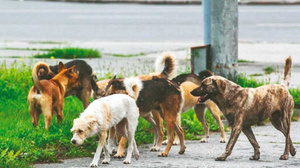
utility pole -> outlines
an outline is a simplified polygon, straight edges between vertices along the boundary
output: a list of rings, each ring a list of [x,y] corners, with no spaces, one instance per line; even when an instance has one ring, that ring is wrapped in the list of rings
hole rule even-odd
[[[237,80],[238,56],[238,0],[211,0],[211,35],[210,33],[211,41],[211,48],[210,52],[211,60],[211,69],[216,75],[220,75],[225,77],[231,80],[235,81]]]
[[[211,0],[202,0],[203,13],[204,33],[204,45],[210,45],[211,43]]]

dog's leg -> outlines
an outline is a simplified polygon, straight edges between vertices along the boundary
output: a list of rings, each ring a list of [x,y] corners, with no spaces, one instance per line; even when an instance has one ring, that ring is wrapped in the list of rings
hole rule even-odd
[[[289,115],[290,112],[288,112],[284,115],[281,115],[280,112],[275,112],[275,114],[274,112],[270,118],[271,122],[275,128],[282,132],[285,135],[286,139],[286,143],[285,150],[283,154],[280,158],[282,160],[287,160],[289,156],[289,151],[293,157],[296,153],[296,151],[293,145],[292,141],[290,137],[290,130],[291,114]]]
[[[231,154],[233,148],[240,134],[242,129],[243,120],[243,116],[244,115],[238,114],[243,112],[241,112],[236,112],[237,114],[235,118],[235,121],[233,126],[232,129],[231,135],[228,143],[226,147],[225,153],[224,153],[219,157],[218,157],[214,160],[219,161],[225,161],[227,157]]]
[[[185,151],[186,147],[184,141],[184,137],[183,128],[182,130],[181,126],[177,125],[177,122],[175,125],[175,129],[179,138],[181,147],[180,148],[179,154],[183,154]]]
[[[41,114],[39,110],[34,110],[33,108],[29,107],[29,111],[32,119],[32,123],[34,127],[38,126],[40,115]]]
[[[161,147],[163,142],[164,135],[163,126],[163,122],[162,118],[159,113],[158,111],[153,111],[152,113],[157,127],[158,133],[158,135],[156,135],[155,139],[155,143],[154,145],[157,152],[158,149],[159,151]]]
[[[57,123],[61,123],[63,119],[63,111],[62,113],[63,103],[62,106],[57,108]]]
[[[113,152],[116,152],[116,145],[115,140],[116,136],[116,132],[114,127],[113,127],[109,130],[109,134],[108,143],[107,149],[111,155]]]
[[[205,119],[205,110],[206,106],[203,104],[197,104],[194,108],[194,110],[196,114],[198,119],[202,124],[204,129],[204,134],[205,132],[204,138],[202,138],[200,142],[203,143],[207,143],[209,140],[209,128],[207,123]]]
[[[160,137],[159,138],[159,133],[160,131],[155,122],[152,116],[153,115],[145,115],[147,116],[143,116],[143,118],[150,122],[154,129],[154,132],[156,136],[154,137],[156,137],[155,140],[156,143],[154,145],[150,150],[151,151],[158,151],[160,150],[160,146],[157,146],[158,142],[157,142]]]
[[[102,164],[109,164],[110,160],[110,154],[108,148],[107,150],[107,145],[103,145],[105,146],[103,147],[105,156],[104,161],[103,159]]]
[[[176,120],[177,115],[173,116],[171,112],[167,112],[163,111],[165,112],[163,113],[168,115],[164,115],[164,116],[166,122],[167,134],[168,142],[166,147],[164,151],[157,156],[161,157],[167,157],[168,154],[173,144],[174,136],[174,128]]]
[[[217,122],[219,126],[221,134],[220,144],[221,143],[225,143],[226,141],[226,137],[224,129],[224,126],[221,120],[221,116],[220,118],[221,113],[220,109],[218,107],[215,103],[210,100],[207,100],[205,103],[207,108],[208,108],[211,113]]]
[[[102,149],[104,147],[107,135],[107,134],[106,130],[100,133],[100,140],[99,140],[97,149],[92,162],[90,165],[90,167],[97,167],[98,165],[98,161],[99,161]]]
[[[125,156],[124,151],[125,153],[125,148],[127,140],[125,137],[126,137],[126,134],[127,130],[126,126],[128,123],[127,119],[128,118],[124,119],[116,125],[117,132],[122,136],[122,137],[119,143],[117,154],[114,155],[115,158],[121,158]]]
[[[134,149],[134,155],[136,160],[140,159],[139,158],[139,153],[136,143],[135,139],[133,140],[134,142],[133,141]]]
[[[260,158],[260,153],[259,149],[260,147],[256,140],[256,139],[251,128],[251,126],[247,127],[244,127],[242,130],[243,132],[247,137],[254,149],[254,155],[249,158],[251,160],[259,160]]]
[[[127,140],[126,138],[122,136],[120,141],[119,142],[117,153],[113,156],[116,158],[122,158],[126,155],[124,154],[125,152],[125,148]]]
[[[45,129],[48,130],[50,126],[51,122],[52,114],[51,105],[52,105],[51,101],[48,103],[41,106],[42,110],[45,120]]]
[[[78,92],[76,96],[77,96],[79,100],[83,103],[84,109],[86,109],[90,103],[89,99],[91,94],[91,88],[89,87],[85,87],[80,91]]]
[[[126,159],[122,162],[125,164],[130,164],[133,150],[134,146],[134,133],[133,133],[129,130],[126,131],[126,136],[128,140],[128,146]],[[126,127],[131,127],[127,125],[126,125]]]

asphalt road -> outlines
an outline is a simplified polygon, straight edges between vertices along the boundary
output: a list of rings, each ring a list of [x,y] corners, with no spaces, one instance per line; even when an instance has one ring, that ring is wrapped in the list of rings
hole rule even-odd
[[[201,42],[203,38],[202,17],[202,9],[201,5],[150,5],[128,4],[92,4],[76,3],[27,1],[23,2],[13,1],[0,1],[0,40],[10,40],[17,41],[21,40],[38,41],[97,41],[101,42],[106,41],[155,42],[169,41],[174,42]],[[239,41],[247,41],[288,42],[300,42],[300,16],[300,6],[239,6]]]
[[[205,167],[236,168],[240,168],[269,167],[267,168],[276,167],[283,167],[296,168],[300,166],[299,153],[297,153],[295,157],[290,156],[289,160],[285,161],[279,160],[279,158],[282,154],[285,146],[285,139],[282,133],[278,131],[271,125],[265,125],[267,126],[253,127],[253,131],[260,146],[261,158],[257,161],[249,160],[249,157],[253,155],[253,148],[246,137],[242,132],[234,148],[232,153],[225,162],[213,160],[224,152],[226,144],[222,143],[219,143],[219,133],[213,133],[211,134],[209,143],[201,143],[198,141],[186,141],[186,152],[182,155],[178,155],[179,146],[174,146],[171,148],[169,156],[166,158],[157,157],[158,152],[150,152],[150,145],[140,146],[139,148],[140,156],[139,160],[132,159],[132,163],[129,165],[125,165],[121,162],[125,159],[118,159],[112,158],[109,165],[105,165],[99,164],[99,167],[162,167],[166,168],[175,167],[181,168],[186,167]],[[64,160],[64,163],[54,164],[44,164],[34,165],[35,168],[51,168],[82,167],[88,167],[92,160],[92,158],[81,158],[77,159]],[[300,149],[300,136],[299,132],[300,122],[292,122],[291,133],[291,137],[295,147],[298,152]],[[226,133],[228,139],[230,135],[230,131]],[[103,158],[104,157],[100,157],[100,164]]]

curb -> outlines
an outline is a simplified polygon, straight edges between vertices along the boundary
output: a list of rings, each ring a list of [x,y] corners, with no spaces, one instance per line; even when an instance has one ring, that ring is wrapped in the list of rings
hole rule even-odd
[[[172,4],[176,5],[180,4],[184,5],[193,4],[202,4],[202,0],[39,0],[42,1],[49,1],[60,2],[58,1],[65,2],[85,3],[116,3],[135,4]],[[300,5],[300,0],[273,0],[269,1],[253,0],[241,0],[239,3],[239,5]],[[35,0],[27,0],[30,1],[37,1]]]

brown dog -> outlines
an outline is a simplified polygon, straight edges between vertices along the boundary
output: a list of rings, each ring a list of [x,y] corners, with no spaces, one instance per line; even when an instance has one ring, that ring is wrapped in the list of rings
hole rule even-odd
[[[207,107],[217,122],[220,128],[221,136],[220,142],[225,144],[226,140],[226,137],[223,124],[220,117],[221,113],[220,109],[218,107],[215,103],[210,100],[208,100],[204,103],[199,104],[197,100],[198,100],[198,98],[193,96],[190,92],[196,88],[200,86],[202,80],[214,74],[211,71],[207,70],[199,72],[199,75],[193,74],[192,73],[188,74],[181,74],[171,80],[175,82],[180,86],[183,102],[182,112],[181,110],[182,114],[191,108],[194,108],[195,114],[196,114],[198,119],[202,124],[204,128],[204,134],[205,132],[204,138],[200,139],[202,143],[205,143],[209,141],[209,128],[207,123],[205,120],[205,111],[206,107]],[[181,126],[181,116],[179,115],[177,119],[177,124]],[[177,135],[176,136],[174,142],[174,144],[179,144],[179,139]],[[164,141],[163,144],[164,144],[168,141]]]
[[[290,131],[291,117],[293,113],[294,101],[288,90],[289,82],[291,74],[291,69],[292,61],[290,56],[285,60],[284,77],[282,84],[272,84],[263,86],[256,88],[243,88],[236,84],[220,76],[213,76],[204,80],[199,88],[197,88],[190,93],[195,96],[199,96],[199,102],[203,102],[210,99],[217,104],[227,119],[232,129],[231,135],[224,154],[216,158],[217,161],[224,161],[231,153],[241,131],[247,136],[254,149],[254,155],[250,157],[250,160],[256,160],[260,159],[260,155],[259,146],[252,131],[251,126],[259,123],[269,118],[274,127],[283,133],[286,138],[286,144],[284,154],[279,158],[282,160],[287,160],[289,156],[289,152],[293,156],[297,153],[290,137]]]
[[[33,86],[30,90],[28,96],[29,111],[32,118],[32,124],[37,127],[39,119],[41,112],[45,118],[45,129],[48,130],[51,122],[52,115],[53,113],[57,115],[57,122],[61,122],[63,119],[63,115],[62,111],[64,102],[64,96],[67,89],[78,85],[78,75],[73,71],[75,66],[67,69],[61,61],[58,65],[59,73],[50,80],[39,80],[38,77],[37,71],[33,70],[32,73]],[[47,65],[45,62],[40,64],[36,64],[33,69],[37,69],[41,64]]]
[[[153,111],[158,111],[161,116],[165,120],[167,129],[168,141],[167,146],[163,152],[157,156],[165,157],[167,156],[171,147],[173,143],[174,137],[174,129],[179,137],[180,143],[180,149],[179,154],[183,154],[185,152],[184,135],[183,131],[180,125],[176,124],[176,117],[180,114],[182,103],[182,99],[181,92],[179,86],[172,81],[167,79],[154,77],[154,79],[152,80],[143,81],[143,88],[140,92],[139,96],[137,99],[137,105],[140,111],[140,116],[144,118],[150,122],[157,131],[160,131],[160,128],[156,126],[154,121],[151,116]],[[110,94],[114,94],[119,93],[127,94],[130,92],[134,92],[125,88],[126,84],[123,83],[124,79],[114,79],[108,84],[112,86],[111,87]],[[160,142],[156,142],[152,149],[153,151],[157,151],[161,148],[161,139]],[[126,138],[122,138],[119,147],[124,147],[124,140],[126,143]],[[138,76],[137,80],[140,80]],[[134,88],[131,89],[134,90]]]
[[[74,71],[77,72],[78,76],[78,86],[74,87],[71,87],[67,89],[64,96],[66,97],[71,95],[75,95],[83,104],[84,108],[87,108],[90,102],[91,91],[98,94],[102,94],[102,90],[98,88],[96,84],[97,80],[97,78],[93,73],[93,71],[89,64],[88,64],[83,60],[72,60],[63,65],[67,68],[71,68],[69,67],[75,66]],[[39,64],[36,69],[33,69],[34,73],[38,73],[38,79],[40,80],[44,79],[49,80],[59,73],[59,69],[58,65],[50,66],[46,64]]]

